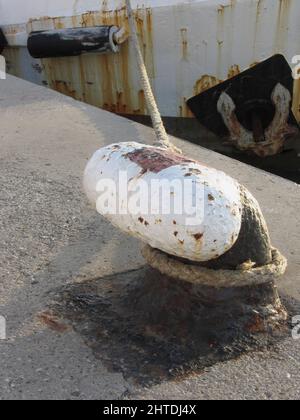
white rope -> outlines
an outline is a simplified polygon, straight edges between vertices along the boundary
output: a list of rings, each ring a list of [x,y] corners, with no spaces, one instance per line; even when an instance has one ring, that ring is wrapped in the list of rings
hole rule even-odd
[[[141,83],[144,93],[148,110],[150,114],[152,120],[153,128],[155,132],[156,137],[156,141],[154,145],[164,148],[169,149],[173,149],[174,151],[181,152],[171,142],[165,128],[153,93],[147,72],[144,61],[139,42],[136,27],[135,20],[130,0],[126,0],[126,4],[129,23],[131,34],[132,43],[134,47],[140,79]]]

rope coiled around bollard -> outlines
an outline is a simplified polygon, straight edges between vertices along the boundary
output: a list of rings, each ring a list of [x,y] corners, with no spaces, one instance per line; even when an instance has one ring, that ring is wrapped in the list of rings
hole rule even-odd
[[[265,266],[248,269],[226,270],[215,270],[200,266],[182,262],[167,254],[146,244],[142,251],[143,256],[151,267],[158,270],[159,272],[172,278],[208,287],[219,288],[226,288],[252,286],[259,285],[271,282],[285,273],[287,266],[287,259],[275,248],[272,249],[272,262]]]

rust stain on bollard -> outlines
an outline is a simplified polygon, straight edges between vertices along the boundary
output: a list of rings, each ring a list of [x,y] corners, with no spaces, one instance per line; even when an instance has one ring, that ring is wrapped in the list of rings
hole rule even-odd
[[[157,173],[172,166],[179,165],[185,163],[193,163],[197,162],[183,156],[179,154],[175,154],[172,152],[160,149],[161,148],[154,148],[152,149],[146,148],[144,149],[128,153],[123,156],[129,158],[133,162],[142,167],[144,170],[154,172],[152,173]]]

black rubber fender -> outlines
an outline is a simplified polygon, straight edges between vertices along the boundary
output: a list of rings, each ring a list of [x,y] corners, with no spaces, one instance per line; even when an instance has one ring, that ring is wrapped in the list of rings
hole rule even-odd
[[[32,32],[29,34],[27,46],[31,56],[38,59],[45,58],[77,56],[85,53],[94,52],[99,53],[118,52],[119,48],[114,41],[113,35],[120,29],[114,26],[94,26],[96,27],[60,29],[58,30],[36,31]]]

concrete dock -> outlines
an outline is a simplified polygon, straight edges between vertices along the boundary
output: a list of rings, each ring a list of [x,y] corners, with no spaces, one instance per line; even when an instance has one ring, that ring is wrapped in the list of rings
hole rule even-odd
[[[59,318],[51,309],[58,296],[72,295],[75,300],[89,306],[91,313],[98,317],[103,301],[93,302],[93,292],[101,287],[110,287],[115,278],[124,283],[137,276],[145,264],[140,252],[141,245],[138,241],[123,235],[92,210],[83,195],[81,184],[83,171],[87,160],[96,149],[113,142],[132,141],[151,143],[153,139],[153,130],[128,120],[76,101],[52,91],[10,76],[0,82],[1,137],[0,172],[0,315],[5,317],[7,322],[7,340],[0,341],[0,399],[179,399],[300,399],[300,340],[294,340],[290,334],[267,348],[242,353],[237,357],[185,372],[182,368],[170,378],[160,373],[154,357],[149,363],[146,381],[139,380],[140,365],[134,366],[134,343],[142,343],[135,348],[137,353],[147,353],[147,337],[136,338],[129,350],[125,332],[119,340],[115,333],[116,325],[104,321],[91,327],[92,319],[85,319],[73,309],[71,320],[64,307]],[[289,317],[300,315],[300,202],[299,185],[175,138],[174,140],[185,154],[224,171],[236,178],[247,187],[259,201],[268,223],[274,246],[278,247],[289,260],[288,272],[278,285],[282,299],[288,305]],[[111,353],[102,343],[109,343],[108,337],[115,337]],[[109,307],[109,297],[104,304]]]

